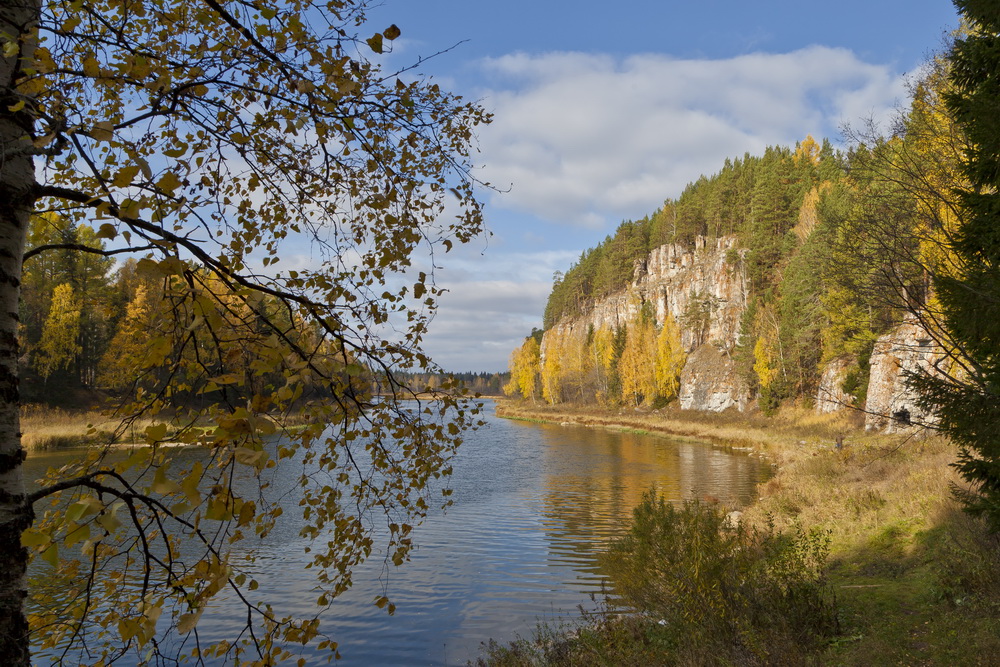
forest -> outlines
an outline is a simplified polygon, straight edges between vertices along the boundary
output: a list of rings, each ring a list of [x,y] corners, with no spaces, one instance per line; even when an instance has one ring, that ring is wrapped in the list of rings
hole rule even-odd
[[[914,313],[932,330],[939,330],[940,314],[930,286],[934,277],[949,273],[955,261],[948,244],[955,230],[959,166],[966,142],[944,105],[948,65],[942,58],[930,64],[914,86],[912,107],[900,111],[892,128],[865,127],[848,133],[849,149],[836,151],[829,140],[818,141],[809,136],[793,147],[772,146],[759,155],[726,160],[720,171],[690,183],[676,199],[667,199],[660,209],[639,220],[623,222],[602,244],[587,250],[562,274],[557,274],[544,313],[544,330],[531,336],[511,355],[509,394],[553,403],[570,402],[663,406],[675,398],[685,355],[678,330],[703,328],[714,313],[710,297],[693,295],[681,317],[657,321],[649,304],[642,304],[632,322],[615,330],[604,326],[568,341],[552,327],[589,311],[601,298],[630,291],[636,269],[652,250],[668,243],[692,250],[697,239],[735,239],[726,256],[727,269],[740,275],[747,302],[732,353],[738,371],[765,413],[787,401],[811,401],[825,363],[846,358],[850,368],[843,388],[863,406],[867,387],[868,359],[877,338]]]
[[[98,232],[85,223],[75,223],[71,218],[50,212],[32,217],[24,266],[20,320],[22,395],[26,403],[73,408],[109,405],[139,385],[153,386],[152,378],[137,376],[134,370],[147,364],[149,351],[158,339],[163,346],[184,347],[183,338],[196,338],[187,346],[194,357],[199,346],[206,350],[213,346],[199,338],[208,332],[172,328],[180,287],[153,262],[132,257],[117,262]],[[228,321],[232,336],[217,370],[221,376],[243,368],[245,377],[228,389],[246,398],[266,384],[279,382],[278,375],[255,371],[254,340],[235,336],[236,322],[245,323],[250,314],[236,306],[237,298],[231,291],[202,272],[193,271],[200,290],[223,301],[213,309],[220,322]],[[506,379],[501,373],[400,373],[393,379],[415,393],[436,390],[457,380],[472,393],[498,395]],[[207,379],[190,377],[186,387],[173,395],[173,404],[225,393],[216,377],[216,388],[209,388]],[[365,368],[362,373],[367,391],[380,392],[388,380]],[[320,344],[320,331],[313,329],[314,349],[336,356],[329,343]],[[267,308],[277,316],[281,305],[273,298]],[[316,390],[316,382],[311,382],[304,395]],[[352,360],[339,350],[344,366]],[[263,323],[257,323],[258,333],[264,333]]]

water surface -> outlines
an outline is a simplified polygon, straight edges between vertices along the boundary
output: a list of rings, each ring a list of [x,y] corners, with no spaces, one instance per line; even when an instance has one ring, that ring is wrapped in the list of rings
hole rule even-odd
[[[355,586],[322,616],[324,629],[340,644],[344,665],[461,665],[479,655],[481,644],[492,638],[503,641],[530,634],[539,621],[556,623],[575,616],[578,605],[593,607],[590,596],[601,591],[602,579],[596,556],[614,536],[621,534],[643,493],[652,487],[674,500],[711,496],[731,505],[744,505],[754,498],[756,485],[769,474],[769,467],[756,458],[699,443],[583,426],[559,426],[510,421],[488,416],[488,427],[469,435],[456,458],[452,480],[454,504],[446,513],[433,515],[413,533],[418,546],[409,563],[397,569],[376,556],[355,572]],[[254,569],[263,595],[280,615],[309,615],[318,593],[298,536],[294,497],[290,498],[285,525],[256,547],[258,557]],[[222,604],[205,612],[197,628],[203,637],[224,636],[244,620],[238,607]],[[28,458],[29,476],[38,477],[47,465],[60,465],[71,451]],[[371,603],[384,585],[397,608],[392,618]],[[199,449],[188,449],[178,456],[203,457]]]

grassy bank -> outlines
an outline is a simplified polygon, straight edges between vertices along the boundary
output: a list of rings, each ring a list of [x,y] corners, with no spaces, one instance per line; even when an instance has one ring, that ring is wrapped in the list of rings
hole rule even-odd
[[[995,664],[1000,640],[1000,544],[979,522],[965,515],[950,496],[951,486],[959,482],[949,465],[957,455],[952,444],[941,438],[863,434],[855,415],[817,417],[805,410],[788,410],[771,419],[758,415],[699,415],[676,411],[648,412],[539,407],[502,402],[497,413],[511,418],[580,423],[604,427],[637,429],[688,437],[723,445],[755,448],[777,465],[775,476],[761,487],[759,500],[745,511],[743,520],[749,530],[773,530],[782,535],[819,534],[829,537],[828,552],[822,571],[824,586],[836,611],[838,630],[799,654],[767,652],[747,659],[747,664],[785,664],[799,662],[836,665],[902,664],[907,665],[962,665]],[[719,664],[719,653],[694,653],[664,639],[664,630],[652,617],[589,625],[566,639],[547,638],[548,651],[495,648],[486,664],[524,664],[527,655],[544,664],[612,664],[638,660],[660,664]],[[843,449],[834,445],[842,437]]]
[[[30,405],[22,407],[20,419],[22,435],[22,445],[28,452],[63,448],[98,443],[106,443],[118,427],[120,422],[109,418],[98,410],[68,410],[38,405]]]

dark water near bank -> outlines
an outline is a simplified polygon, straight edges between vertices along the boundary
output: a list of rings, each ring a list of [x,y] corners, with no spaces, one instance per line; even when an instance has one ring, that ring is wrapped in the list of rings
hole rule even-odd
[[[488,417],[489,426],[468,436],[453,466],[454,507],[431,517],[413,533],[419,547],[403,568],[385,567],[378,556],[354,573],[355,586],[322,616],[323,628],[340,644],[344,665],[462,665],[479,654],[480,644],[492,638],[502,641],[530,635],[537,622],[573,618],[578,605],[593,606],[589,594],[602,590],[597,555],[611,538],[622,533],[643,492],[654,486],[671,499],[715,497],[730,505],[745,504],[754,498],[756,484],[767,477],[770,468],[758,459],[701,444],[607,430],[522,423]],[[285,530],[276,530],[259,549],[255,569],[261,593],[281,615],[305,615],[313,612],[314,583],[293,518]],[[202,636],[223,636],[243,620],[236,610],[223,607],[206,611],[197,627]],[[29,478],[39,477],[46,466],[62,464],[72,451],[29,458]],[[392,618],[371,603],[384,582],[397,609]],[[199,450],[185,450],[181,456],[198,457]]]

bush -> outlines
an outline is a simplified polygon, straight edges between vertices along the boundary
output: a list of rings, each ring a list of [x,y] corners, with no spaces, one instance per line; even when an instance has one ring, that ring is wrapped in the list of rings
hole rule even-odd
[[[835,608],[825,584],[822,570],[827,554],[829,538],[817,531],[778,534],[771,525],[762,530],[731,524],[719,509],[692,501],[676,508],[654,493],[647,493],[635,512],[630,532],[612,545],[604,560],[622,604],[649,618],[669,633],[669,645],[679,663],[785,664],[798,662],[838,630]]]
[[[692,501],[676,508],[654,493],[647,493],[635,511],[630,533],[613,543],[603,560],[617,595],[595,612],[584,611],[575,628],[540,626],[533,639],[520,639],[505,646],[491,641],[475,664],[481,667],[502,667],[602,665],[790,665],[809,663],[810,655],[839,630],[835,608],[822,576],[829,541],[826,535],[815,531],[780,534],[770,525],[764,531],[731,524],[719,509]]]

